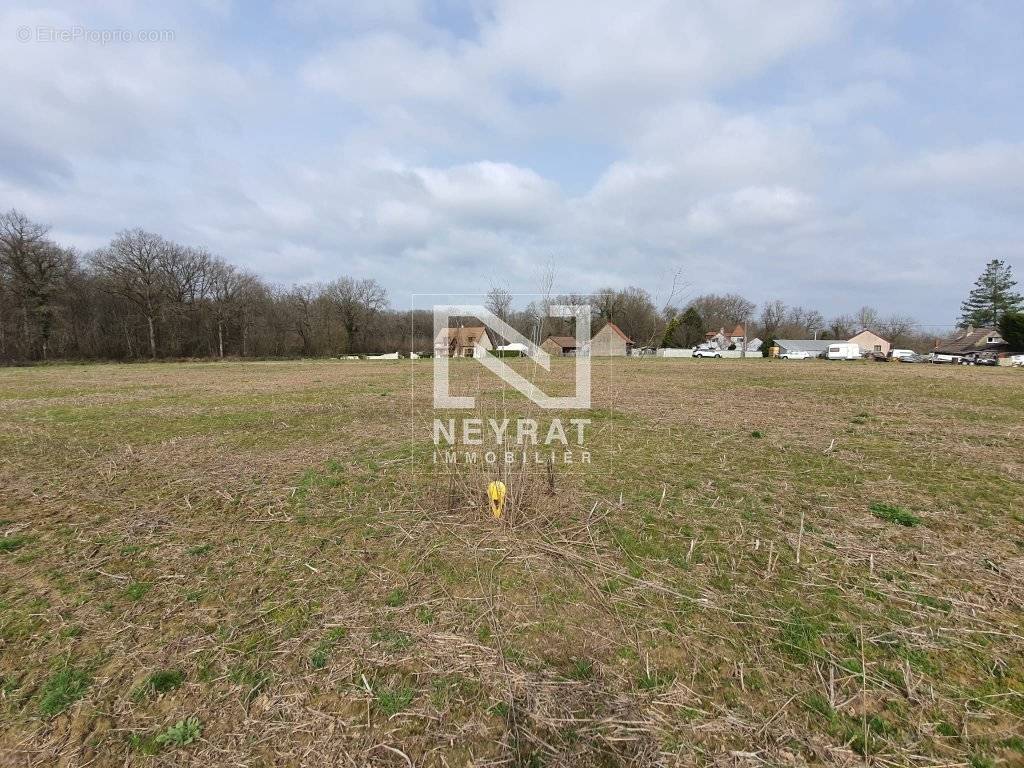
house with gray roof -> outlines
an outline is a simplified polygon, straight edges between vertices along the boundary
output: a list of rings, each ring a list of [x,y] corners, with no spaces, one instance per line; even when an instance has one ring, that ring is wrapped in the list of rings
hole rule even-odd
[[[807,352],[813,355],[817,355],[826,351],[831,344],[835,343],[835,340],[795,339],[774,339],[775,345],[779,347],[780,354],[799,351]]]

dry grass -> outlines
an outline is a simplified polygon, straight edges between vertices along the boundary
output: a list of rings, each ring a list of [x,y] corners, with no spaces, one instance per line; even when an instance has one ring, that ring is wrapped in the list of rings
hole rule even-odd
[[[603,765],[997,765],[1024,761],[1024,378],[1019,371],[911,365],[620,360],[595,367],[594,465],[504,473],[512,498],[501,522],[488,513],[483,488],[497,470],[436,468],[429,463],[430,363],[326,362],[55,367],[0,372],[0,765],[576,766]],[[470,361],[452,366],[462,387],[480,394],[479,414],[528,415],[525,403]],[[552,377],[565,389],[571,370],[562,364]]]

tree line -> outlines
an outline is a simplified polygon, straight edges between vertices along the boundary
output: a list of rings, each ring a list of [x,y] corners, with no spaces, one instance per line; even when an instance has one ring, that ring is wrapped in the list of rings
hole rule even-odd
[[[376,280],[341,277],[331,281],[277,286],[202,249],[180,244],[139,228],[119,232],[108,245],[84,255],[51,239],[49,229],[15,210],[0,214],[0,363],[57,360],[125,360],[186,358],[343,356],[387,352],[430,352],[433,348],[433,319],[430,310],[396,310],[389,306],[387,292]],[[675,280],[667,300],[659,307],[647,290],[634,286],[605,288],[590,294],[553,294],[554,272],[541,279],[539,298],[518,309],[509,290],[493,286],[486,298],[486,307],[537,344],[549,335],[572,335],[573,322],[548,316],[550,304],[591,305],[594,331],[612,321],[640,346],[692,346],[703,341],[706,332],[745,326],[748,337],[845,339],[868,327],[899,346],[928,349],[935,337],[921,332],[913,318],[903,315],[882,316],[871,307],[826,319],[819,311],[774,300],[759,307],[740,295],[711,293],[680,301]],[[964,304],[961,325],[999,321],[1021,305],[1007,264],[992,262]]]
[[[272,357],[337,355],[411,347],[409,314],[387,311],[387,292],[375,281],[341,277],[328,283],[307,283],[286,287],[276,286],[199,248],[184,246],[142,229],[122,230],[108,245],[84,256],[53,241],[46,227],[13,210],[0,215],[0,361],[9,362],[61,359],[131,360],[188,357]],[[421,323],[420,335],[430,340],[430,328]]]

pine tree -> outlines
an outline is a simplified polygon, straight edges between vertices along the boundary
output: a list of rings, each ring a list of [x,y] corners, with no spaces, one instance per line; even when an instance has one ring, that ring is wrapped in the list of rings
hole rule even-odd
[[[1010,353],[1020,353],[1024,352],[1024,312],[1009,312],[1000,319],[999,328],[1000,334],[1009,346]]]
[[[680,323],[680,319],[678,315],[676,315],[668,323],[663,334],[661,343],[661,347],[666,348],[677,347],[675,335]]]
[[[978,327],[996,327],[1004,314],[1021,310],[1024,298],[1013,290],[1016,285],[1010,265],[998,259],[992,259],[986,266],[985,270],[977,280],[967,299],[961,305],[960,327],[971,325]]]
[[[691,306],[682,314],[681,321],[683,340],[682,338],[683,346],[689,348],[697,345],[703,340],[704,334],[704,322],[700,314],[695,308]]]

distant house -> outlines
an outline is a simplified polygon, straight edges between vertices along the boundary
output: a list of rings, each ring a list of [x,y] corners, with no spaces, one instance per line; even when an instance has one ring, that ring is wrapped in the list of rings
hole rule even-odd
[[[609,322],[592,337],[587,348],[591,357],[618,356],[628,356],[632,354],[635,343],[614,323]]]
[[[493,347],[485,326],[461,326],[457,328],[446,328],[441,330],[435,340],[434,347],[435,355],[441,355],[453,357],[481,358]]]
[[[974,328],[970,326],[948,339],[937,342],[933,351],[938,354],[947,355],[958,357],[970,352],[982,351],[1007,352],[1008,345],[995,328]]]
[[[549,354],[555,356],[566,356],[575,355],[577,350],[577,342],[575,337],[569,336],[550,336],[539,346]]]
[[[780,354],[790,352],[804,351],[813,355],[817,355],[826,351],[831,344],[835,343],[835,340],[793,339],[777,339],[773,342],[779,349]]]
[[[858,344],[862,352],[879,352],[886,355],[890,350],[892,346],[890,342],[877,334],[867,329],[865,329],[849,339],[849,343],[854,343]]]
[[[735,344],[735,349],[741,349],[746,335],[745,327],[741,324],[737,324],[728,334],[723,326],[717,331],[708,331],[705,335],[705,343],[712,343],[724,350]]]
[[[725,333],[725,329],[721,328],[717,331],[708,331],[705,335],[705,343],[711,343],[716,345],[722,349],[726,349],[730,345],[729,338]]]
[[[761,339],[756,337],[747,341],[746,351],[749,353],[753,353],[760,352],[763,343]]]
[[[735,344],[738,349],[742,347],[743,342],[746,337],[746,331],[743,325],[737,324],[735,327],[727,337],[729,344]]]

